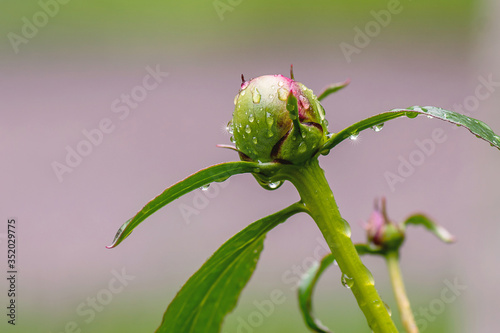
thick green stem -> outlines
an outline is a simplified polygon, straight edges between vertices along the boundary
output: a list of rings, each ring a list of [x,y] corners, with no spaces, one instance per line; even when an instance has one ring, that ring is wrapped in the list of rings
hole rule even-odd
[[[380,332],[387,333],[398,332],[383,302],[375,289],[372,275],[362,262],[350,238],[351,233],[349,224],[341,217],[332,192],[317,159],[315,158],[300,166],[288,166],[283,169],[284,176],[295,185],[303,202],[307,207],[311,216],[315,221],[328,244],[342,272],[344,284],[351,289],[372,330],[376,333]]]
[[[399,263],[399,255],[397,251],[389,251],[385,256],[393,288],[394,293],[398,306],[399,312],[401,317],[402,323],[408,333],[418,333],[419,331],[415,322],[408,298],[405,289],[401,271]]]

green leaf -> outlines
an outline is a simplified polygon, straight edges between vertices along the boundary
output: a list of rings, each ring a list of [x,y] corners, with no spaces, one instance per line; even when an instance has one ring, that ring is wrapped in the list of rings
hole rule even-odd
[[[431,106],[422,107],[418,106],[414,106],[406,109],[395,109],[367,118],[344,129],[331,137],[325,144],[322,149],[328,150],[334,147],[352,135],[356,135],[363,130],[381,125],[390,120],[403,116],[413,118],[421,114],[427,115],[428,117],[440,119],[466,128],[472,133],[478,137],[488,142],[500,150],[500,136],[494,133],[490,127],[481,121],[455,112]]]
[[[317,319],[314,317],[312,307],[312,296],[316,285],[321,275],[335,260],[334,256],[330,253],[322,258],[322,260],[313,264],[305,274],[301,278],[299,285],[298,292],[299,306],[305,322],[308,328],[313,331],[319,333],[328,333],[332,332]],[[356,244],[355,247],[359,255],[368,254],[379,254],[377,250],[375,250],[364,244]]]
[[[276,226],[295,214],[308,211],[300,201],[276,213],[259,220],[250,225],[234,236],[219,248],[212,256],[186,283],[178,293],[165,312],[162,322],[156,333],[166,332],[184,333],[193,332],[214,333],[219,332],[222,322],[226,314],[233,310],[242,290],[250,278],[255,268],[261,252],[266,234]]]
[[[137,214],[122,225],[116,234],[112,244],[106,247],[111,248],[115,247],[125,239],[133,230],[137,226],[148,217],[164,206],[183,195],[191,191],[199,188],[212,182],[219,182],[224,181],[232,175],[246,173],[252,173],[265,176],[269,176],[278,170],[280,164],[273,163],[237,162],[228,162],[219,164],[203,169],[166,189],[165,191],[156,197],[143,207]]]
[[[355,244],[356,249],[359,255],[369,254],[372,255],[380,255],[384,256],[384,251],[380,249],[374,248],[371,246],[367,244]]]
[[[350,82],[350,81],[348,78],[346,81],[337,83],[331,84],[325,88],[324,89],[320,94],[318,97],[319,102],[320,101],[325,98],[331,94],[336,92],[347,86]]]
[[[450,243],[455,241],[455,238],[444,228],[435,223],[430,219],[426,216],[421,214],[415,214],[406,219],[407,220],[403,223],[405,227],[410,224],[415,225],[421,225],[423,226],[434,234],[440,239],[445,242]]]
[[[319,278],[326,268],[328,268],[335,260],[333,254],[327,254],[319,263],[315,262],[301,278],[298,290],[299,306],[306,324],[308,328],[315,332],[322,333],[330,333],[331,331],[321,323],[318,319],[314,318],[312,307],[312,294]]]

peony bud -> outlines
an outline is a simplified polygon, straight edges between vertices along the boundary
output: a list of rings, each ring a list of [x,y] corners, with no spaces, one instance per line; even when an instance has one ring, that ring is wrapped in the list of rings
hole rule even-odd
[[[326,140],[327,129],[324,110],[313,92],[300,83],[281,75],[265,75],[243,82],[240,90],[235,99],[235,108],[231,125],[234,141],[242,159],[261,162],[267,162],[276,161],[284,163],[302,164],[316,154]]]

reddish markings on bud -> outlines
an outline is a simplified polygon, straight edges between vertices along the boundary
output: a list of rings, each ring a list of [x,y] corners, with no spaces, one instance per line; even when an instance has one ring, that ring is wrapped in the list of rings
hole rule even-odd
[[[375,200],[374,206],[374,210],[371,214],[365,227],[369,241],[378,247],[385,249],[398,249],[404,240],[404,228],[392,222],[388,217],[386,207],[386,200],[383,196],[380,200]]]

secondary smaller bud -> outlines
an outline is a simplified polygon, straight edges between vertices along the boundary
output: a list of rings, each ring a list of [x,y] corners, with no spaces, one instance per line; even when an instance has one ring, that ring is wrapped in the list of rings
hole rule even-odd
[[[394,223],[388,218],[386,208],[386,202],[385,198],[381,198],[380,201],[375,200],[374,210],[370,216],[366,225],[365,228],[367,232],[368,240],[370,242],[376,246],[385,250],[397,250],[403,242],[405,237],[404,228]]]

